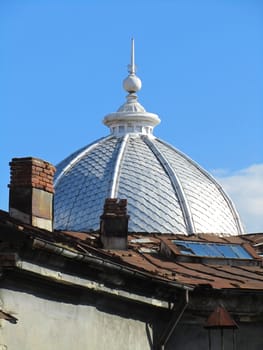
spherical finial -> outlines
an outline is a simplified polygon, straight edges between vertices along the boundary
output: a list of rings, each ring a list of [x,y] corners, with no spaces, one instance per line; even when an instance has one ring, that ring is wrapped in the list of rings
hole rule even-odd
[[[123,87],[127,92],[132,93],[136,92],[140,90],[142,86],[142,82],[141,82],[140,78],[139,78],[135,75],[130,75],[125,79],[124,79],[123,83]]]

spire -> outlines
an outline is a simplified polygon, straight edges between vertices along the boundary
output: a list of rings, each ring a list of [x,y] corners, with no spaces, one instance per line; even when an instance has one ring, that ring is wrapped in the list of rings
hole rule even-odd
[[[132,37],[131,42],[131,62],[128,66],[128,70],[129,74],[127,78],[125,80],[124,78],[123,85],[124,89],[131,94],[132,93],[134,93],[140,90],[142,85],[140,78],[137,77],[136,74],[135,57],[134,40]]]
[[[132,64],[128,65],[128,71],[131,75],[135,75],[136,71],[135,61],[135,57],[134,42],[134,38],[132,38],[131,41],[131,63]]]
[[[124,79],[123,84],[123,88],[129,93],[126,97],[127,101],[119,108],[117,112],[109,114],[104,117],[103,123],[109,127],[110,127],[112,134],[118,137],[131,133],[134,134],[141,134],[145,135],[152,136],[153,128],[161,122],[158,115],[151,113],[147,112],[142,105],[138,102],[138,98],[136,92],[140,90],[142,86],[140,78],[136,76],[135,53],[134,43],[134,39],[132,37],[131,42],[131,60],[128,66],[128,71],[129,75]]]

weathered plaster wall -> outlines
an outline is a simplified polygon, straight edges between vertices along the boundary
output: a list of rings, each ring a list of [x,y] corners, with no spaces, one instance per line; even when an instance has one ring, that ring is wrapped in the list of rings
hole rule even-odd
[[[165,320],[159,311],[149,309],[145,310],[142,305],[129,303],[96,293],[92,294],[79,292],[74,296],[74,289],[59,291],[56,286],[49,286],[46,290],[41,283],[38,288],[35,287],[26,292],[22,287],[18,290],[7,288],[0,289],[0,308],[18,319],[17,323],[13,324],[5,320],[0,320],[0,350],[59,350],[80,350],[84,349],[99,350],[154,350],[151,346],[151,329],[148,325],[153,322],[155,332],[154,337],[155,341],[162,330],[170,319]],[[188,312],[187,321],[183,319],[176,328],[164,350],[201,350],[208,349],[208,333],[203,327],[206,318],[191,318]],[[239,323],[239,328],[236,332],[237,345],[236,350],[263,350],[262,323]],[[218,332],[212,335],[212,350],[220,350],[220,333]],[[226,331],[225,349],[232,349],[232,332]]]
[[[88,305],[75,305],[68,303],[59,302],[52,300],[46,300],[35,295],[6,289],[2,289],[0,292],[1,309],[11,314],[17,318],[18,322],[13,324],[1,319],[0,328],[0,350],[56,350],[60,349],[67,350],[93,349],[100,350],[118,349],[137,350],[145,350],[150,348],[145,329],[145,323],[140,321],[122,317],[103,312],[95,307]]]
[[[167,344],[166,350],[202,350],[209,349],[208,344],[208,331],[203,328],[202,324],[179,324],[174,333],[171,339]],[[236,330],[236,349],[241,350],[263,350],[263,323],[241,323],[238,330]],[[212,350],[221,350],[221,342],[220,331],[214,329],[211,334],[212,342]],[[224,333],[224,349],[228,350],[233,350],[233,345],[232,330],[226,330]]]

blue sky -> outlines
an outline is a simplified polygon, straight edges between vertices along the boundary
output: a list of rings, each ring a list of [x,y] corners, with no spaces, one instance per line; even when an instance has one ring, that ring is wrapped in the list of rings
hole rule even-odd
[[[263,2],[259,0],[198,0],[158,0],[123,1],[39,0],[31,1],[1,0],[0,6],[0,114],[2,123],[0,143],[1,155],[0,208],[7,209],[8,204],[9,162],[12,157],[35,156],[55,164],[77,149],[108,133],[101,121],[106,114],[114,111],[125,101],[125,92],[122,88],[122,80],[126,77],[130,54],[130,38],[135,37],[137,73],[144,84],[138,98],[147,110],[158,114],[163,122],[155,129],[155,135],[169,142],[187,154],[218,178],[235,202],[248,231],[263,231],[263,106]]]

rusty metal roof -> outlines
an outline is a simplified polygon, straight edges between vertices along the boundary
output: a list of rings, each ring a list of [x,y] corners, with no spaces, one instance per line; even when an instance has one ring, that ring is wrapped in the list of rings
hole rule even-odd
[[[163,241],[168,241],[174,239],[174,236],[159,237],[155,236],[150,238],[148,235],[149,242],[145,243],[134,241],[143,238],[137,235],[131,235],[129,242],[129,250],[125,251],[104,251],[111,258],[134,267],[170,281],[175,281],[181,284],[194,287],[201,286],[209,287],[217,289],[263,289],[263,274],[262,261],[252,246],[240,237],[221,238],[213,236],[201,235],[193,237],[176,237],[176,239],[187,240],[187,239],[211,242],[237,243],[243,245],[253,256],[252,260],[241,259],[235,260],[222,258],[220,259],[207,258],[193,259],[191,257],[183,260],[180,254],[176,255],[172,250],[169,254],[162,253],[161,248]]]
[[[128,250],[106,250],[101,248],[101,246],[98,233],[89,233],[65,231],[60,231],[50,232],[32,227],[32,226],[20,223],[10,217],[6,212],[0,211],[0,226],[11,228],[19,234],[22,233],[27,237],[40,239],[53,245],[79,254],[102,258],[109,262],[114,263],[134,271],[141,273],[147,278],[157,279],[169,283],[173,283],[193,289],[197,287],[201,287],[217,289],[242,290],[240,291],[253,290],[263,290],[263,271],[262,262],[263,240],[263,234],[222,237],[210,234],[203,234],[188,236],[165,234],[160,235],[152,234],[129,234]],[[182,254],[174,242],[174,240],[184,242],[202,242],[222,244],[237,244],[244,248],[251,257],[248,259],[217,257],[192,256]],[[2,244],[7,235],[2,240]]]
[[[64,232],[63,234],[69,237],[77,238],[78,242],[77,250],[90,252],[92,247],[93,254],[97,253],[104,256],[105,258],[133,268],[159,278],[191,287],[209,287],[217,289],[263,290],[263,277],[262,258],[257,254],[252,242],[250,244],[245,236],[234,237],[226,237],[222,238],[212,235],[200,235],[192,237],[183,237],[179,234],[176,239],[185,240],[194,240],[204,242],[213,242],[231,244],[241,244],[251,254],[252,258],[248,260],[244,259],[206,258],[194,259],[191,257],[185,257],[172,251],[167,254],[161,250],[163,243],[169,250],[169,242],[176,237],[173,235],[158,236],[156,235],[148,236],[136,234],[129,235],[129,246],[128,250],[105,250],[98,247],[97,242],[98,237],[96,234],[90,235],[83,233]]]

